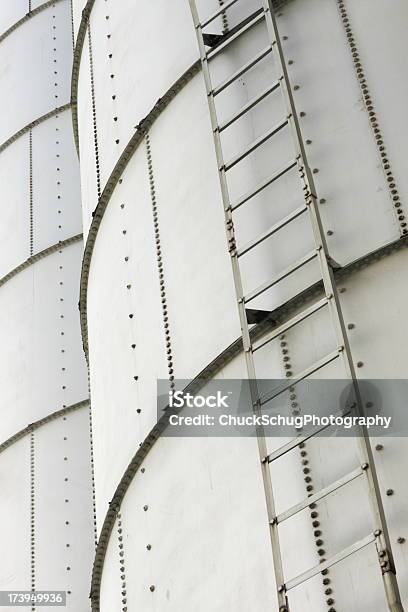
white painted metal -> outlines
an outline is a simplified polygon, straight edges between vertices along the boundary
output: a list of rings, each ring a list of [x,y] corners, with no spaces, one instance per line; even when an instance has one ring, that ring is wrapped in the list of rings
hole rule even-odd
[[[34,253],[58,242],[82,232],[81,212],[75,204],[81,199],[79,170],[76,155],[75,146],[73,141],[71,115],[69,109],[52,118],[35,128],[32,138],[33,154],[33,206],[36,230],[34,234]]]
[[[86,5],[86,0],[68,0],[71,2],[72,10],[74,21],[74,28],[75,40],[76,40],[81,21],[82,12]]]
[[[28,5],[27,0],[16,0],[15,2],[5,3],[2,9],[0,19],[0,35],[7,31],[14,24],[22,18],[27,13]]]
[[[78,279],[78,270],[81,254],[81,244],[76,244],[68,247],[41,260],[16,276],[0,289],[2,315],[0,322],[3,349],[0,354],[1,365],[0,370],[2,391],[1,402],[3,415],[1,432],[3,441],[30,423],[54,411],[82,400],[87,396],[86,371],[79,341],[79,327],[76,307]]]
[[[35,433],[35,462],[36,476],[35,480],[36,514],[35,528],[36,538],[36,577],[38,590],[56,588],[72,592],[67,595],[67,610],[84,612],[89,609],[88,595],[93,552],[92,513],[92,501],[85,477],[89,482],[90,466],[88,419],[88,410],[84,409],[61,418],[38,429]]]
[[[79,168],[73,141],[70,111],[53,112],[69,102],[72,49],[70,2],[66,0],[49,3],[41,10],[42,1],[3,1],[0,13],[0,85],[1,89],[0,164],[2,203],[0,210],[0,412],[0,513],[1,533],[0,590],[68,590],[66,611],[87,612],[89,608],[89,584],[94,544],[93,527],[91,461],[87,372],[81,345],[78,311],[79,273],[82,253]],[[2,37],[3,32],[23,18],[30,9],[35,12]],[[50,417],[54,413],[81,402],[76,410]],[[37,124],[37,120],[49,113],[49,117]]]
[[[4,189],[4,201],[2,206],[0,227],[1,243],[0,276],[4,276],[30,256],[30,246],[29,242],[30,228],[29,203],[29,137],[26,133],[10,147],[1,153],[0,174],[0,179]]]
[[[134,131],[135,126],[146,116],[158,99],[197,58],[194,33],[191,28],[189,9],[187,3],[178,1],[175,6],[163,0],[146,3],[144,20],[138,13],[131,2],[117,3],[110,0],[106,2],[96,2],[91,14],[90,23],[92,36],[96,105],[96,119],[98,128],[98,142],[100,153],[100,173],[104,185],[114,165]],[[81,149],[91,151],[95,145],[91,111],[79,104],[79,116]],[[84,77],[89,80],[89,64],[84,58],[81,67],[81,82]],[[89,179],[85,169],[81,169],[85,189]],[[86,82],[80,89],[80,94],[90,86]],[[166,44],[172,49],[171,53],[163,53]],[[84,48],[88,49],[89,44],[86,37]],[[151,85],[146,87],[147,79]],[[128,43],[123,47],[125,39]]]
[[[29,545],[30,523],[30,483],[29,460],[29,436],[25,438],[0,455],[0,470],[2,485],[2,498],[0,506],[1,526],[1,537],[3,544],[4,552],[2,556],[1,579],[1,590],[14,589],[29,590],[31,586],[30,581],[30,564]]]
[[[93,400],[102,407],[94,415],[95,438],[105,442],[95,445],[96,472],[101,474],[101,486],[97,489],[98,519],[102,520],[118,479],[130,460],[138,443],[142,441],[156,421],[156,380],[167,376],[166,359],[153,228],[152,211],[147,174],[146,150],[143,142],[123,175],[102,222],[91,265],[88,304],[91,313],[102,303],[112,303],[112,309],[101,308],[98,318],[89,317],[91,381]],[[166,266],[167,297],[169,304],[169,324],[172,331],[175,376],[191,378],[239,335],[238,318],[231,315],[233,293],[222,223],[222,213],[216,179],[207,160],[213,157],[211,137],[200,75],[194,79],[163,113],[150,133],[158,197],[162,249],[172,263]],[[209,234],[214,249],[218,252],[218,283],[214,286],[211,259],[206,266]],[[99,371],[110,371],[109,378],[120,381],[119,386],[98,387]],[[188,170],[184,168],[185,156],[170,156],[173,143],[178,138],[180,148],[190,155]],[[110,282],[101,287],[98,279],[109,271],[113,272]],[[206,332],[213,326],[220,330],[215,339]],[[176,179],[185,172],[189,175],[189,184]],[[182,240],[175,239],[173,223],[177,224]],[[191,355],[192,338],[200,350]],[[105,471],[105,463],[109,456],[110,472]],[[197,137],[201,142],[201,148],[193,147]],[[171,199],[162,200],[169,191],[174,195]],[[119,439],[123,452],[116,453]],[[112,327],[118,331],[114,334],[105,332]],[[181,124],[187,128],[180,137]],[[188,127],[185,119],[189,110],[190,114]],[[191,99],[197,101],[191,110]],[[124,352],[130,357],[123,361]],[[191,279],[188,284],[180,279]]]
[[[151,174],[143,138],[114,189],[102,221],[93,224],[92,235],[97,231],[90,267],[87,302],[89,352],[94,419],[97,515],[99,532],[120,477],[155,421],[155,378],[167,376],[165,335],[155,239],[159,239],[175,377],[193,378],[240,334],[223,225],[222,207],[203,77],[197,74],[150,126]],[[101,581],[100,611],[120,610],[125,589],[128,610],[276,610],[267,519],[253,440],[177,440],[162,438],[150,449],[121,504],[125,578],[121,579],[117,520],[108,543]],[[332,257],[343,265],[400,237],[400,230],[355,72],[336,0],[294,0],[284,3],[278,22],[294,93],[309,159],[320,198],[319,208]],[[98,155],[102,190],[120,154],[140,121],[199,54],[192,42],[194,32],[185,2],[176,2],[170,7],[157,0],[135,10],[132,2],[96,2],[90,15]],[[403,249],[340,282],[346,324],[351,323],[350,343],[359,378],[406,378],[406,289],[401,281],[407,253]],[[400,107],[406,100],[402,64],[406,42],[399,30],[407,9],[400,2],[391,16],[381,4],[347,0],[350,17],[389,153],[403,200],[407,183],[400,166],[405,139]],[[290,580],[366,537],[373,530],[360,477],[317,503],[319,527],[314,527],[307,508],[284,522],[280,530],[284,574]],[[290,612],[341,610],[364,612],[387,609],[373,544],[329,568],[331,595],[319,575],[291,591]],[[251,109],[221,131],[226,160],[232,159],[286,116],[276,88],[255,105],[250,101],[279,77],[275,65],[262,61],[217,95],[220,124],[228,123],[246,105]],[[403,510],[408,502],[408,490],[399,467],[408,461],[402,440],[387,438],[375,456],[403,602],[408,606],[407,545],[396,541],[407,536]],[[240,257],[247,293],[293,264],[314,246],[305,215]],[[295,188],[296,175],[290,171],[236,209],[235,227],[239,250],[304,205]],[[97,198],[88,37],[81,58],[78,104],[84,220],[88,228]],[[301,372],[337,348],[326,310],[322,309],[285,333],[293,373]],[[239,202],[250,187],[266,181],[294,158],[283,130],[231,170],[233,200]],[[306,442],[315,493],[360,466],[354,441],[325,438]],[[305,499],[306,491],[300,453],[297,447],[270,466],[278,514]],[[212,60],[216,85],[269,45],[264,26],[259,22]],[[280,306],[319,278],[312,264],[255,301],[253,307],[269,310]],[[255,353],[259,378],[286,378],[279,337]],[[226,12],[230,29],[260,3],[239,1]],[[220,378],[245,376],[242,354],[216,372]],[[339,359],[314,374],[313,378],[341,378]],[[324,296],[318,293],[281,318],[282,324]],[[220,8],[217,0],[198,2],[200,14],[209,15]],[[209,33],[222,33],[222,15],[206,28]],[[151,185],[157,210],[159,235],[154,233]],[[389,35],[385,54],[379,28],[383,22]],[[268,440],[269,453],[284,440]],[[396,491],[393,497],[383,495],[389,487]],[[389,80],[387,89],[382,86],[382,74]]]
[[[58,106],[67,103],[70,97],[69,83],[72,43],[69,26],[70,20],[69,3],[65,0],[55,4],[55,8],[48,9],[38,14],[9,35],[1,44],[2,60],[3,64],[2,79],[3,86],[9,95],[2,96],[0,107],[1,115],[9,119],[3,123],[0,132],[0,141],[3,142],[22,127]],[[30,91],[30,103],[22,104],[27,98],[27,91]],[[59,75],[53,75],[56,68]],[[56,41],[52,40],[56,33]]]

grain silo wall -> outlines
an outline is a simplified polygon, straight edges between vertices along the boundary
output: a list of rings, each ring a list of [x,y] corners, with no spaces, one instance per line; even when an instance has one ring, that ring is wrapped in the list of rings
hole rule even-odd
[[[79,166],[73,138],[70,105],[70,84],[73,50],[70,1],[43,2],[3,1],[0,11],[0,84],[2,93],[0,105],[0,174],[1,192],[0,225],[0,389],[1,424],[0,428],[1,532],[0,590],[5,591],[67,591],[67,610],[81,612],[89,610],[90,569],[94,546],[89,408],[86,363],[82,352],[78,311],[79,273],[83,249]]]
[[[92,585],[93,610],[255,610],[277,610],[268,524],[256,440],[248,438],[168,438],[156,424],[156,379],[246,378],[209,110],[189,2],[134,2],[74,2],[77,32],[73,89],[81,164],[84,227],[87,238],[81,278],[81,322],[85,349],[89,357],[95,448],[96,509],[99,540]],[[308,156],[318,192],[318,205],[337,283],[356,373],[360,379],[406,379],[407,291],[403,278],[407,257],[407,184],[403,153],[408,134],[404,113],[408,90],[404,75],[406,5],[400,0],[388,5],[376,0],[295,0],[279,3],[276,16]],[[359,480],[319,503],[313,517],[307,509],[282,528],[281,543],[285,574],[291,577],[352,544],[371,529],[363,484]],[[376,552],[370,545],[358,553],[291,592],[291,611],[386,610]],[[319,438],[270,469],[280,511],[332,482],[359,464],[353,440]],[[373,441],[373,448],[402,598],[406,606],[408,594],[406,532],[407,483],[400,466],[408,460],[404,437]],[[329,353],[334,341],[326,311],[320,311],[273,342],[257,356],[260,378],[284,378],[294,376]],[[310,233],[303,216],[242,263],[248,290],[281,271],[312,248]],[[239,244],[245,244],[301,204],[288,177],[240,208],[235,225]],[[323,295],[314,262],[258,300],[253,308],[271,312],[269,327],[284,322]],[[235,198],[289,160],[289,142],[280,133],[242,163],[232,177],[231,189]],[[268,96],[239,122],[224,140],[226,157],[233,157],[285,115],[279,100]],[[278,78],[273,63],[264,62],[238,79],[219,103],[223,121],[249,101],[260,88]],[[215,78],[222,80],[269,43],[264,25],[259,21],[214,61]],[[214,23],[214,34],[231,30],[260,5],[259,1],[238,2]],[[343,377],[336,360],[314,375],[321,380]],[[220,5],[214,1],[196,3],[203,19]],[[266,322],[258,328],[259,338],[270,330]]]

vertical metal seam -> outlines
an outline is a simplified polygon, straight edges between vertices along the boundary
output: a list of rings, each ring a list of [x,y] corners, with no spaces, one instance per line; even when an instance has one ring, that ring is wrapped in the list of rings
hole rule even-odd
[[[101,195],[101,184],[100,169],[99,148],[98,142],[97,121],[96,105],[95,94],[94,67],[93,59],[92,42],[91,25],[88,21],[88,35],[89,57],[90,80],[91,88],[92,115],[93,121],[94,143],[95,159],[97,194],[98,202]]]
[[[32,131],[30,128],[29,135],[29,250],[30,258],[34,253],[33,214],[33,140]]]
[[[226,33],[229,31],[229,27],[228,20],[227,11],[225,11],[221,14],[223,27],[223,32]],[[218,0],[220,7],[221,7],[225,4],[225,0]]]
[[[123,539],[122,518],[120,510],[117,515],[117,529],[118,537],[119,559],[120,578],[121,580],[122,612],[127,612],[127,600],[126,577],[125,555]]]
[[[109,87],[111,92],[110,98],[111,102],[114,125],[114,139],[115,145],[119,145],[120,143],[119,117],[117,107],[117,95],[115,86],[116,80],[116,75],[113,66],[114,66],[112,48],[112,37],[111,30],[109,26],[110,22],[110,13],[105,15],[107,49],[108,53],[106,58],[110,61],[107,64],[109,72],[109,79],[110,83]],[[107,3],[106,8],[106,13],[110,11]]]
[[[313,534],[320,562],[327,560],[324,558],[325,552],[321,547],[324,543],[322,539],[322,533],[320,523],[318,520],[317,503],[314,502],[309,505],[311,523],[313,530]],[[306,442],[302,442],[298,446],[306,492],[308,496],[312,495],[314,488],[311,468],[309,463]],[[292,376],[292,367],[288,340],[286,334],[282,334],[279,339],[285,373],[286,378]],[[327,612],[336,612],[335,608],[332,607],[335,602],[333,598],[333,589],[330,585],[331,581],[329,577],[330,569],[324,569],[321,573],[323,577],[322,582],[324,589],[324,594],[327,596],[326,603],[329,608]],[[301,411],[298,402],[296,387],[289,387],[290,394],[289,398],[291,411],[293,416],[299,415]],[[298,435],[301,430],[297,430]]]
[[[170,327],[169,322],[167,300],[164,276],[164,268],[162,258],[162,254],[158,212],[155,186],[150,137],[146,132],[145,139],[150,190],[155,240],[157,265],[159,280],[162,311],[166,349],[168,375],[170,386],[170,390],[174,391],[175,387],[174,382],[174,363],[172,351]]]
[[[97,120],[95,94],[94,71],[91,27],[90,20],[88,20],[87,28],[88,36],[89,62],[89,69],[91,90],[92,115],[94,138],[95,164],[97,195],[98,202],[101,194],[101,183],[99,161],[99,152],[97,126]],[[93,439],[92,399],[91,396],[89,360],[88,362],[88,391],[90,398],[90,405],[88,410],[89,420],[90,459],[91,469],[92,493],[93,519],[93,530],[95,549],[96,549],[98,542],[96,504],[96,496],[95,475],[94,462]]]
[[[32,431],[30,435],[30,554],[31,592],[35,592],[36,588],[35,559],[35,442],[34,431]],[[35,612],[36,608],[32,606],[30,611]]]
[[[90,452],[91,479],[92,491],[92,497],[93,519],[93,530],[95,549],[96,549],[98,542],[97,528],[96,509],[96,499],[95,476],[94,462],[93,441],[93,432],[92,409],[92,403],[90,400],[90,404],[88,408],[89,430]],[[89,367],[88,370],[88,389],[90,394],[89,375]]]
[[[365,108],[368,115],[371,130],[373,134],[384,174],[387,182],[390,198],[392,202],[394,214],[399,225],[400,234],[404,235],[408,233],[407,224],[399,193],[397,184],[391,168],[391,163],[387,155],[387,150],[384,141],[384,136],[381,129],[375,107],[372,95],[369,89],[366,76],[352,29],[349,16],[346,5],[346,0],[336,0],[343,27],[346,34],[348,46],[350,51],[355,72],[362,95]]]
[[[75,52],[75,34],[74,19],[74,15],[73,0],[70,0],[70,9],[71,23],[72,43],[73,52]]]

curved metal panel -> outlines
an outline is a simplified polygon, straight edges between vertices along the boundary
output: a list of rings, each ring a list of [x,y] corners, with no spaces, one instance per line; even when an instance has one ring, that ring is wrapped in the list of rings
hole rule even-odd
[[[149,175],[151,192],[150,197],[156,199],[161,250],[164,263],[164,272],[175,374],[176,378],[193,377],[239,334],[238,317],[234,317],[234,294],[228,259],[221,200],[216,173],[216,162],[213,150],[200,73],[180,93],[156,121],[149,132],[151,163]],[[212,329],[217,329],[217,335],[207,333]],[[196,349],[191,351],[192,341]]]
[[[275,608],[276,604],[273,598],[272,577],[269,570],[270,554],[267,544],[267,526],[256,462],[256,440],[227,440],[207,439],[199,445],[192,439],[161,439],[144,462],[145,473],[138,473],[121,507],[124,538],[125,566],[127,576],[134,576],[137,567],[137,579],[127,581],[128,606],[139,605],[145,610],[164,609],[174,611],[182,609],[209,610],[244,610],[253,609],[262,612]],[[109,604],[102,591],[101,610],[109,610]],[[192,511],[191,504],[193,499],[201,499]],[[190,465],[186,469],[186,456]],[[157,480],[160,473],[160,487]]]
[[[3,549],[0,576],[0,583],[3,590],[10,589],[27,590],[31,589],[30,578],[30,549],[29,545],[30,537],[30,441],[28,436],[1,455],[0,464],[0,471],[2,486],[2,494],[0,506],[0,530]]]
[[[77,270],[82,249],[80,243],[68,247],[38,262],[15,277],[0,290],[3,316],[1,320],[3,349],[0,353],[2,394],[1,399],[3,416],[1,433],[3,440],[26,425],[28,420],[35,420],[54,410],[81,400],[87,395],[87,384],[83,358],[78,341],[78,319],[76,313]]]
[[[84,487],[84,474],[90,474],[89,434],[88,429],[88,409],[69,414],[38,429],[35,433],[35,492],[36,588],[47,590],[52,585],[67,592],[67,611],[84,612],[89,609],[88,597],[93,548],[92,502],[89,479]]]
[[[135,439],[141,442],[155,422],[156,379],[166,376],[165,344],[160,303],[159,282],[154,244],[152,216],[144,146],[139,147],[123,175],[123,180],[115,191],[102,223],[95,246],[90,270],[88,294],[88,312],[97,314],[89,317],[89,335],[92,339],[89,357],[93,401],[98,408],[94,411],[93,427],[95,436],[95,473],[97,485],[97,518],[104,516],[115,485],[134,451]],[[115,304],[114,308],[105,309],[100,307],[101,303]],[[101,285],[99,281],[101,270],[106,281]],[[122,452],[116,453],[119,440]],[[105,372],[102,382],[98,373]],[[110,383],[116,380],[122,381],[118,385]],[[117,428],[119,413],[121,426]],[[107,458],[110,466],[107,472]]]
[[[126,2],[119,5],[96,2],[91,12],[90,23],[92,38],[95,90],[97,101],[97,124],[100,153],[100,168],[103,185],[106,181],[116,160],[131,136],[135,127],[147,114],[156,101],[181,73],[187,69],[197,57],[193,33],[190,28],[190,17],[188,5],[182,2],[171,6],[163,1],[146,4],[143,10],[147,13],[141,21],[132,2]],[[87,131],[89,135],[88,145],[81,145],[88,148],[93,138],[93,128],[91,124]],[[122,50],[122,40],[127,40],[126,53]],[[174,36],[174,32],[184,32],[183,36]],[[144,56],[144,62],[139,62],[138,58]],[[91,123],[91,114],[86,120]],[[172,49],[170,54],[164,49]],[[83,131],[81,138],[86,137]],[[150,85],[146,87],[147,79]]]
[[[150,137],[154,178],[150,175],[145,143],[141,144],[123,173],[102,221],[93,252],[89,274],[87,308],[89,315],[90,361],[92,396],[96,409],[94,416],[96,479],[101,485],[97,487],[98,516],[102,516],[114,489],[114,485],[133,453],[135,432],[141,442],[153,425],[156,417],[156,379],[167,376],[166,362],[170,349],[175,376],[194,376],[240,333],[237,320],[229,316],[233,303],[233,293],[229,271],[216,176],[211,166],[204,172],[206,159],[211,157],[211,143],[202,138],[203,147],[197,152],[191,142],[208,128],[206,114],[198,103],[184,138],[175,138],[178,127],[196,93],[201,97],[201,82],[197,76],[168,107],[154,124]],[[166,300],[171,350],[167,344],[160,303],[163,278],[168,292]],[[162,273],[158,268],[157,240],[166,266]],[[153,219],[152,197],[157,198],[158,222]],[[194,277],[198,269],[197,284],[193,289],[184,279]],[[107,310],[100,308],[101,301],[115,303],[115,308]],[[218,327],[217,341],[206,332],[210,327]],[[175,240],[171,220],[178,225],[180,238]],[[177,153],[170,165],[168,146]],[[219,276],[215,285],[212,270],[218,268]],[[117,455],[117,440],[120,439],[123,452]],[[208,238],[211,234],[213,249],[208,253]],[[193,337],[196,348],[192,356],[190,349]],[[111,380],[120,380],[119,388],[111,384]],[[118,432],[118,409],[122,415]],[[207,200],[207,207],[202,207],[202,196]],[[186,179],[180,184],[179,177],[184,173]],[[149,179],[149,174],[154,184],[154,196]],[[201,190],[194,191],[198,183]]]
[[[351,56],[336,3],[323,3],[317,0],[306,7],[300,3],[288,3],[280,22],[282,31],[288,34],[288,40],[284,42],[284,51],[293,63],[289,68],[292,82],[298,89],[295,93],[295,99],[298,106],[305,114],[301,121],[304,135],[309,143],[308,150],[311,167],[317,170],[315,181],[320,198],[324,200],[320,208],[326,230],[332,232],[327,239],[332,256],[342,264],[399,236],[398,224],[384,174],[381,171],[380,158],[364,106],[357,79],[352,69]],[[320,37],[309,36],[311,24],[325,34]],[[324,53],[330,43],[331,54]]]
[[[30,249],[30,169],[29,134],[25,134],[15,143],[0,154],[0,180],[2,185],[3,199],[0,216],[1,255],[0,262],[0,277],[4,275],[28,258],[31,254]]]
[[[58,242],[81,232],[80,210],[72,206],[72,202],[79,201],[79,175],[72,136],[69,112],[55,113],[55,115],[21,136],[0,152],[0,178],[3,184],[4,202],[1,227],[3,233],[0,275],[3,276],[31,256]]]
[[[123,173],[137,148],[141,145],[146,136],[147,130],[178,93],[191,79],[197,73],[199,65],[197,61],[193,66],[182,75],[154,106],[147,117],[138,127],[137,131],[130,140],[122,154],[118,160],[104,188],[95,211],[93,213],[93,219],[89,231],[85,247],[82,267],[80,293],[80,306],[81,326],[82,336],[85,354],[88,355],[87,324],[87,288],[89,277],[89,269],[93,251],[101,223],[113,193]]]
[[[4,3],[4,6],[2,8],[0,20],[0,32],[1,34],[5,32],[22,17],[27,13],[28,7],[27,0],[15,0],[14,2]]]
[[[69,98],[69,90],[67,76],[70,72],[70,52],[72,45],[70,34],[65,25],[69,19],[69,6],[67,2],[59,2],[32,18],[4,40],[1,45],[0,52],[4,67],[1,80],[2,89],[7,90],[8,95],[2,97],[0,109],[3,116],[7,116],[8,120],[0,132],[0,141],[5,140],[23,126],[57,106],[67,102]],[[31,91],[29,105],[21,104],[26,98],[27,90]]]
[[[80,177],[72,135],[71,118],[68,111],[55,116],[35,128],[32,133],[32,156],[33,160],[32,179],[34,253],[54,243],[81,232],[81,214],[77,207],[73,207],[71,203],[80,201]]]

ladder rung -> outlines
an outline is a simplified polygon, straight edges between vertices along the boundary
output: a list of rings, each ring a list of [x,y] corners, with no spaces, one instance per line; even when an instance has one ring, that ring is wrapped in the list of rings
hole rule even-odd
[[[267,179],[264,180],[256,186],[253,190],[242,196],[233,204],[231,206],[231,210],[234,211],[235,210],[262,191],[271,184],[280,178],[292,169],[297,166],[297,160],[294,160],[289,163],[280,169]]]
[[[258,10],[241,24],[241,26],[238,26],[235,32],[231,35],[223,42],[213,49],[207,52],[207,59],[211,60],[245,32],[250,29],[265,17],[265,11],[262,9]]]
[[[245,150],[230,160],[224,167],[225,171],[228,171],[237,164],[254,151],[265,142],[268,140],[282,129],[289,123],[287,118],[278,124],[273,127],[251,143]]]
[[[325,297],[299,313],[280,326],[275,328],[270,332],[261,340],[259,344],[253,346],[253,352],[260,349],[266,344],[304,320],[328,304],[328,299]]]
[[[299,373],[292,377],[288,378],[287,383],[273,390],[259,398],[260,405],[264,405],[290,388],[295,386],[300,382],[306,378],[338,358],[343,349],[344,348],[338,348]]]
[[[218,17],[223,14],[226,10],[235,4],[239,0],[229,0],[231,1],[227,2],[219,9],[209,17],[202,23],[198,24],[197,28],[204,28],[211,23]]]
[[[275,224],[255,239],[249,242],[243,247],[237,251],[237,256],[240,257],[246,254],[252,249],[260,244],[265,240],[307,211],[307,206],[303,205],[295,210]]]
[[[250,100],[238,111],[222,124],[218,126],[218,130],[220,133],[231,125],[237,120],[243,116],[253,108],[265,98],[277,89],[280,85],[280,81],[276,81],[273,85],[269,86],[265,89],[258,95]]]
[[[288,581],[285,585],[285,590],[288,591],[296,587],[320,573],[348,557],[349,556],[357,552],[368,545],[374,542],[376,538],[373,533],[369,535],[346,548],[331,557],[326,561],[304,572],[298,576]]]
[[[224,81],[214,88],[212,92],[211,92],[213,96],[216,96],[244,74],[265,57],[272,51],[272,47],[273,46],[269,45],[250,60]]]
[[[360,467],[334,482],[290,508],[276,517],[275,521],[279,524],[295,515],[309,506],[334,492],[360,476],[364,473],[363,469]]]
[[[330,423],[329,425],[320,426],[313,429],[309,434],[305,435],[300,435],[294,438],[271,453],[264,458],[263,462],[271,463],[297,447],[304,442],[315,436],[326,429],[330,427]],[[350,413],[350,411],[342,412],[344,411],[339,411],[333,415],[336,416],[344,416]]]
[[[287,268],[274,278],[261,285],[257,288],[248,294],[244,297],[244,301],[246,304],[248,303],[263,293],[267,290],[286,278],[309,262],[316,258],[318,254],[317,250],[312,251]]]

